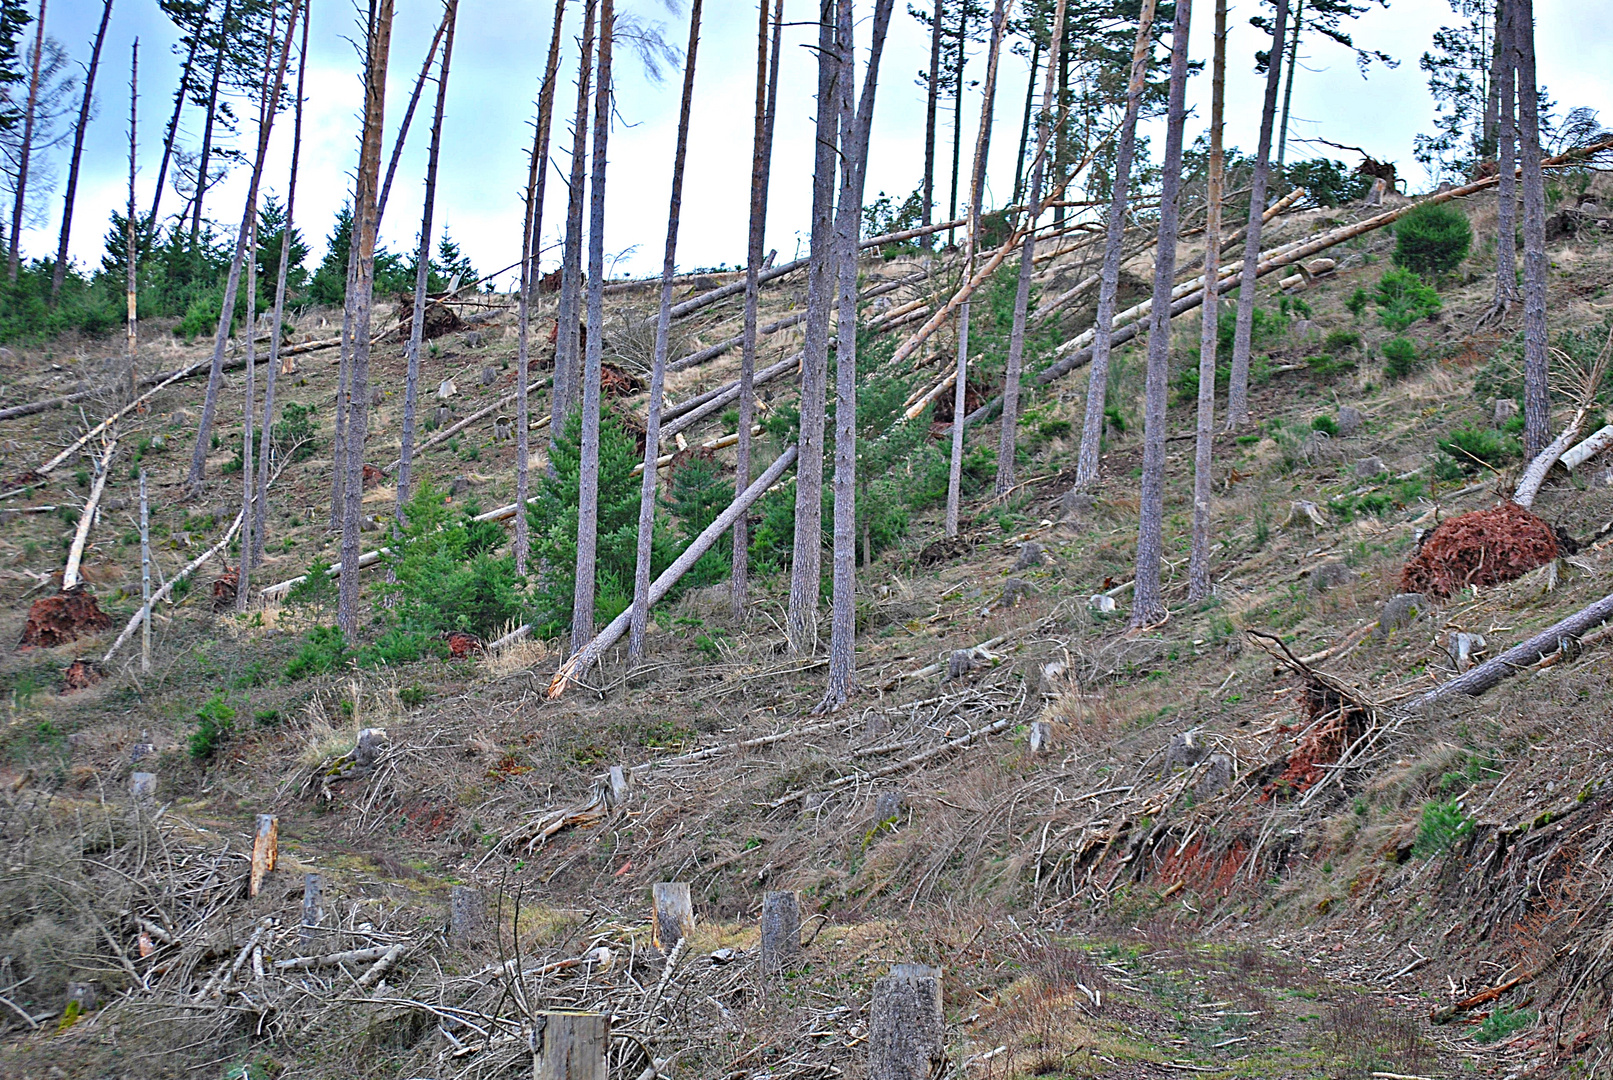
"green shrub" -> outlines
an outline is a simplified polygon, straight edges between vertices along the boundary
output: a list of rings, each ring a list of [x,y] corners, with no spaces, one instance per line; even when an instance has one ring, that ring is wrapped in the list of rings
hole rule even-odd
[[[276,452],[283,454],[290,449],[292,462],[300,462],[312,456],[316,446],[314,417],[315,407],[289,402],[282,407],[281,418],[270,427]]]
[[[317,559],[308,569],[301,580],[288,591],[285,602],[288,606],[309,608],[317,615],[332,606],[337,601],[337,580],[330,574],[331,562]]]
[[[1359,318],[1371,302],[1371,296],[1364,287],[1357,287],[1344,304],[1354,317]]]
[[[1456,268],[1467,255],[1472,243],[1472,231],[1466,215],[1454,207],[1445,204],[1425,205],[1413,209],[1396,223],[1397,244],[1392,258],[1396,265],[1417,273],[1431,276],[1450,272]]]
[[[394,634],[386,638],[394,652],[382,662],[397,663],[417,658],[421,649],[420,640],[451,631],[464,631],[486,637],[502,630],[506,623],[523,621],[524,609],[512,556],[495,557],[491,552],[505,541],[504,531],[497,523],[473,521],[478,508],[469,504],[456,513],[447,506],[446,494],[424,481],[410,500],[405,515],[407,524],[383,560],[390,573],[380,589],[383,617]]]
[[[1329,379],[1353,372],[1356,368],[1356,362],[1352,359],[1324,354],[1307,358],[1306,363],[1310,373],[1320,378]]]
[[[1329,355],[1337,356],[1358,348],[1361,344],[1361,336],[1357,331],[1343,328],[1337,328],[1327,333],[1322,344],[1322,350]]]
[[[1406,269],[1395,269],[1387,272],[1378,283],[1374,297],[1382,324],[1388,330],[1399,333],[1418,321],[1439,314],[1442,309],[1442,303],[1436,290],[1415,273]]]
[[[1414,854],[1419,857],[1444,854],[1472,833],[1473,820],[1465,814],[1455,800],[1429,802],[1424,808],[1418,838],[1414,846]]]
[[[1465,468],[1472,469],[1481,463],[1492,468],[1498,468],[1522,452],[1517,440],[1488,428],[1463,427],[1452,432],[1445,438],[1437,440],[1437,447]]]
[[[236,711],[225,701],[223,693],[216,693],[196,711],[197,727],[188,740],[188,750],[192,760],[201,761],[209,760],[232,731]]]
[[[1474,1033],[1474,1041],[1481,1044],[1493,1044],[1535,1023],[1537,1015],[1534,1010],[1518,1009],[1505,1005],[1495,1008]]]
[[[1314,417],[1310,424],[1311,430],[1322,432],[1331,437],[1336,437],[1338,433],[1338,426],[1335,418],[1325,414]]]
[[[695,539],[715,520],[734,498],[733,479],[722,471],[714,460],[692,457],[679,466],[667,480],[663,505],[679,523],[686,543]],[[732,531],[722,533],[717,543],[702,556],[680,581],[680,586],[687,589],[706,587],[724,580],[731,569]]]
[[[288,663],[285,672],[286,681],[294,681],[334,671],[347,656],[346,641],[342,629],[332,626],[316,626],[307,631],[297,652]]]
[[[1412,374],[1418,366],[1418,356],[1415,344],[1405,337],[1396,337],[1382,345],[1382,351],[1385,361],[1384,369],[1386,376],[1392,380],[1402,379]]]

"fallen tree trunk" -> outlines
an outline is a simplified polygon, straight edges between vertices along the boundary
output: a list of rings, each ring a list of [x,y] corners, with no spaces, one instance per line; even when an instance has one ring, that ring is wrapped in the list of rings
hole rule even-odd
[[[722,387],[705,401],[697,406],[683,403],[680,414],[664,423],[659,434],[662,442],[673,437],[738,399],[739,393],[739,384],[737,380]],[[802,355],[798,353],[754,374],[752,381],[753,389],[798,369]]]
[[[1588,411],[1580,407],[1563,431],[1532,460],[1521,477],[1512,501],[1528,510],[1531,506],[1550,470],[1579,436]]]
[[[140,627],[143,621],[149,618],[156,604],[166,599],[178,583],[188,577],[218,553],[226,548],[242,525],[242,513],[238,512],[229,528],[220,540],[173,576],[132,616],[122,632],[103,656],[102,665],[109,663],[114,655]]]
[[[1559,651],[1565,651],[1581,636],[1613,617],[1613,594],[1610,594],[1516,646],[1424,694],[1413,703],[1413,709],[1420,709],[1457,693],[1477,697],[1497,685],[1505,679]]]
[[[799,447],[792,445],[709,525],[650,586],[648,602],[652,606],[661,601],[678,581],[734,524],[784,473],[796,460]],[[568,686],[597,661],[626,631],[632,612],[624,611],[561,666],[552,679],[546,695],[552,700],[560,697]]]
[[[518,392],[512,391],[493,403],[465,417],[420,443],[413,452],[417,456],[450,438],[471,425],[497,412],[502,408],[516,401]],[[548,425],[552,417],[546,415],[539,418],[532,426],[531,430],[540,430]],[[382,469],[383,474],[390,474],[401,465],[401,458],[395,459]],[[527,385],[528,397],[540,384],[530,380]]]
[[[80,570],[83,555],[88,536],[95,519],[99,503],[105,490],[117,444],[115,436],[106,449],[88,499],[81,513],[63,572],[62,591],[67,591],[78,585],[81,579]]]
[[[1571,472],[1613,444],[1613,424],[1602,428],[1584,441],[1562,455],[1562,463],[1565,469]]]

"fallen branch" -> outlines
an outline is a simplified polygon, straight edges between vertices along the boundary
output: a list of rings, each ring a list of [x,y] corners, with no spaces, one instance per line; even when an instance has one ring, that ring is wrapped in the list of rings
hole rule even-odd
[[[238,511],[232,523],[222,538],[172,577],[131,617],[127,625],[102,658],[102,665],[109,663],[115,654],[139,628],[143,620],[148,619],[156,604],[166,599],[178,583],[187,578],[215,555],[226,548],[242,525],[242,513]]]
[[[393,946],[377,946],[339,952],[318,956],[303,956],[274,961],[273,968],[278,971],[310,970],[322,967],[333,967],[348,963],[368,963],[384,957]]]
[[[1413,703],[1412,709],[1419,709],[1457,693],[1477,697],[1505,679],[1555,653],[1567,651],[1577,639],[1613,617],[1613,594],[1610,594],[1516,646],[1461,675],[1425,693]]]
[[[474,423],[517,401],[517,391],[512,391],[494,402],[474,412],[418,444],[414,451],[414,455],[419,455],[450,438]],[[548,426],[551,418],[547,413],[532,425],[531,430],[540,430]],[[392,461],[382,469],[383,474],[389,474],[398,468],[402,462],[400,458]],[[540,387],[539,382],[529,381],[527,385],[527,396]]]
[[[81,580],[80,570],[84,549],[108,480],[118,439],[114,436],[104,453],[88,499],[80,514],[73,540],[70,547],[63,574],[62,588],[64,592],[77,586]]]
[[[784,473],[796,460],[799,448],[793,444],[709,525],[650,586],[648,603],[651,607],[662,600],[677,582],[733,525]],[[618,641],[627,628],[631,611],[626,609],[592,640],[580,649],[556,671],[547,692],[548,699],[557,699],[578,676],[589,669],[609,647]]]
[[[1442,1024],[1448,1023],[1459,1015],[1498,998],[1503,994],[1524,982],[1528,976],[1519,976],[1499,985],[1487,989],[1446,1007],[1435,1010],[1430,1014],[1430,1019],[1433,1023]]]

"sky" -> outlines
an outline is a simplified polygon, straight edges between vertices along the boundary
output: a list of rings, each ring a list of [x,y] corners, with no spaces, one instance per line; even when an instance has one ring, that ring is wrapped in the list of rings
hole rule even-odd
[[[535,100],[553,17],[553,6],[519,0],[462,0],[450,76],[437,195],[436,231],[446,230],[482,272],[516,262]],[[1375,64],[1363,80],[1349,51],[1321,39],[1304,44],[1294,88],[1291,136],[1358,145],[1397,163],[1415,191],[1429,180],[1411,156],[1414,136],[1431,129],[1434,107],[1417,62],[1438,26],[1456,21],[1446,0],[1394,0],[1388,9],[1373,7],[1350,28],[1358,45],[1387,52],[1402,61],[1396,70]],[[699,52],[678,256],[680,268],[743,263],[747,228],[757,17],[752,1],[707,0]],[[114,0],[75,210],[71,255],[81,265],[99,265],[109,212],[127,201],[128,68],[131,42],[140,39],[137,205],[148,208],[182,57],[172,52],[176,34],[153,0]],[[657,85],[630,51],[618,50],[616,119],[610,136],[605,241],[609,274],[647,276],[660,270],[682,73],[671,72]],[[358,10],[351,0],[314,0],[297,221],[318,262],[333,220],[351,190],[362,104],[357,50]],[[815,82],[814,29],[797,24],[786,28],[766,243],[786,259],[805,249],[809,223]],[[868,200],[882,191],[903,197],[922,179],[926,103],[915,76],[928,67],[928,32],[897,4],[882,67],[869,157]],[[1559,105],[1613,106],[1613,5],[1536,0],[1538,67]],[[1257,4],[1238,0],[1230,8],[1226,144],[1254,152],[1264,78],[1254,74],[1252,56],[1270,40],[1248,24]],[[394,251],[413,247],[418,237],[432,93],[429,85],[411,131],[383,223],[382,242]],[[1004,53],[987,176],[987,206],[1008,200],[1029,73],[1026,59]],[[441,11],[438,3],[398,3],[386,104],[388,150]],[[47,8],[47,31],[86,62],[102,5],[91,0],[61,0]],[[557,123],[543,224],[545,246],[555,244],[563,220],[569,132]],[[262,186],[284,200],[290,158],[291,118],[286,112],[275,126]],[[209,197],[207,216],[221,222],[239,222],[249,170],[241,165]],[[653,0],[620,0],[618,9],[664,25],[666,39],[685,45],[688,19]],[[55,251],[63,195],[58,184],[47,215],[23,234],[23,251],[35,258]],[[1211,55],[1213,4],[1199,0],[1189,42],[1194,60]],[[1207,72],[1189,81],[1189,141],[1204,128],[1210,87]],[[964,154],[969,156],[981,116],[978,89],[963,100]],[[574,71],[563,67],[557,121],[575,106]],[[181,122],[182,142],[197,144],[203,117],[190,107]],[[1291,145],[1289,160],[1324,153],[1355,163],[1349,152]],[[872,4],[858,3],[858,44],[866,49]],[[568,16],[567,58],[574,61],[578,5]],[[786,21],[811,14],[805,0],[786,0]],[[943,150],[937,191],[944,210],[947,161]],[[969,77],[984,73],[984,46],[979,46]],[[180,204],[171,188],[162,198],[170,212]],[[941,139],[950,146],[951,122],[946,116]]]

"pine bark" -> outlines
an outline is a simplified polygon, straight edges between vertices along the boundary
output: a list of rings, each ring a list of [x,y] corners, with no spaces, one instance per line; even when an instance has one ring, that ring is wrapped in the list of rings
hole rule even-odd
[[[1227,424],[1229,428],[1244,424],[1249,420],[1248,389],[1253,315],[1256,296],[1256,269],[1259,259],[1260,236],[1270,176],[1269,163],[1277,95],[1282,66],[1280,60],[1287,27],[1288,0],[1277,0],[1256,160],[1251,181],[1249,224],[1246,231],[1244,256],[1239,288],[1236,326],[1231,357]]]
[[[685,56],[681,104],[673,165],[667,227],[646,424],[644,468],[642,473],[633,599],[630,618],[628,656],[630,663],[642,659],[648,616],[648,597],[651,578],[651,558],[657,491],[660,430],[670,328],[673,284],[692,100],[699,41],[702,0],[693,0],[690,16],[689,38]]]
[[[84,138],[93,104],[93,90],[101,52],[114,0],[104,0],[102,17],[93,43],[91,55],[86,71],[83,95],[77,123],[75,128],[64,197],[64,207],[51,286],[51,305],[56,305],[65,278],[72,220]],[[132,262],[135,250],[131,246],[128,257]]]
[[[295,206],[301,146],[305,80],[309,30],[308,12],[310,0],[304,0],[294,120],[292,149],[284,226],[282,233],[270,338],[270,353],[266,380],[261,429],[265,443],[257,464],[255,504],[254,543],[250,557],[253,568],[262,563],[265,551],[267,518],[267,493],[270,477],[271,437],[274,413],[276,387],[281,365],[280,355],[287,288],[288,269],[295,218]]]
[[[855,678],[856,475],[857,430],[856,425],[858,260],[861,218],[869,143],[880,64],[894,0],[877,0],[867,65],[860,99],[854,92],[855,59],[852,16],[853,0],[841,0],[840,27],[843,74],[841,81],[841,153],[844,163],[836,225],[839,265],[836,358],[837,403],[833,489],[831,638],[826,696],[818,709],[829,710],[845,703]]]
[[[928,227],[933,223],[937,124],[941,49],[943,30],[945,0],[934,0],[933,7],[929,66],[927,80],[925,155],[922,189],[921,225]],[[933,246],[933,234],[926,234],[923,243],[926,250]],[[960,0],[960,4],[968,1]]]
[[[969,221],[963,273],[966,282],[973,276],[977,252],[985,175],[993,118],[996,83],[1003,34],[1007,13],[1004,0],[996,0],[992,17],[987,73],[983,89],[982,113],[971,171],[968,214]],[[965,426],[955,421],[952,426],[951,451],[945,519],[945,534],[953,538],[958,534],[961,505],[961,479]],[[958,308],[958,334],[954,389],[954,419],[961,418],[967,413],[966,403],[970,317],[971,305],[967,297]]]
[[[588,105],[590,100],[595,30],[599,0],[585,0],[568,189],[568,206],[563,248],[551,400],[550,451],[562,434],[576,395],[578,368],[578,314],[581,286],[580,276],[588,138]]]
[[[207,176],[213,142],[213,134],[219,94],[225,62],[232,5],[232,0],[226,0],[221,16],[218,29],[218,41],[211,78],[207,111],[200,150],[196,186],[193,196],[191,212],[190,246],[193,250],[198,240],[204,200],[207,187]]]
[[[614,0],[602,0],[600,9],[597,84],[594,97],[594,119],[590,192],[589,257],[587,291],[587,342],[581,381],[582,415],[580,449],[577,551],[571,644],[574,651],[593,638],[597,553],[600,386],[603,309],[604,237],[607,155],[611,113]]]
[[[1012,325],[1004,381],[1002,414],[994,492],[998,497],[1006,494],[1015,484],[1019,395],[1031,280],[1034,272],[1035,222],[1040,213],[1046,151],[1055,121],[1062,126],[1063,116],[1055,113],[1055,65],[1050,63],[1043,81],[1041,114],[1038,120],[1038,142],[1026,200],[1026,230],[1021,249]],[[1067,8],[1066,0],[1057,0],[1050,41],[1062,40]],[[1027,118],[1031,110],[1028,96]],[[1022,145],[1020,157],[1025,157]]]
[[[1152,46],[1151,30],[1155,7],[1155,0],[1143,0],[1130,68],[1125,112],[1119,135],[1111,197],[1106,224],[1105,249],[1101,270],[1093,349],[1075,483],[1077,489],[1091,488],[1098,480],[1108,378],[1109,358],[1112,345],[1112,328],[1124,238],[1127,201],[1137,122]]]
[[[1509,0],[1498,0],[1496,33],[1498,42],[1498,114],[1496,158],[1498,169],[1497,199],[1498,203],[1496,246],[1496,279],[1491,319],[1503,319],[1518,300],[1516,233],[1517,227],[1517,148],[1518,136],[1516,116],[1517,94],[1517,58],[1513,7]]]
[[[768,41],[768,17],[766,0],[759,0],[758,45],[750,206],[741,366],[738,390],[739,419],[736,452],[736,498],[750,483],[755,370],[757,350],[757,312],[764,243],[781,41],[783,0],[775,0],[771,48]],[[731,612],[736,622],[744,621],[747,609],[748,579],[748,521],[743,515],[735,521],[732,539],[732,566],[730,584]]]
[[[1507,44],[1501,32],[1505,0],[1495,0],[1494,13],[1491,32],[1491,55],[1488,73],[1479,149],[1480,158],[1496,153],[1502,74],[1507,61],[1503,54]]]
[[[835,294],[835,266],[832,207],[835,181],[840,67],[834,0],[819,0],[817,108],[807,301],[801,373],[799,445],[790,592],[786,615],[786,634],[792,654],[810,654],[816,647],[822,547],[822,495],[829,313]]]
[[[17,176],[9,242],[8,265],[9,281],[14,284],[18,280],[20,264],[20,236],[23,220],[30,158],[32,154],[32,136],[35,122],[46,9],[46,0],[40,0],[36,20],[36,32],[30,68],[29,86],[24,115],[24,125],[19,151]]]
[[[1524,346],[1524,439],[1526,456],[1532,459],[1550,442],[1546,297],[1545,206],[1534,38],[1533,0],[1513,0],[1513,36],[1517,66],[1517,86],[1522,174]]]
[[[295,27],[296,13],[294,9],[282,42],[275,74],[269,86],[269,99],[260,125],[247,194],[224,292],[209,373],[209,378],[192,459],[185,483],[187,493],[193,498],[200,495],[222,377],[224,357],[244,261],[249,255],[249,241],[256,218],[257,198]],[[252,328],[246,327],[249,338]]]
[[[359,619],[360,561],[362,541],[362,473],[369,405],[368,373],[377,221],[375,214],[383,129],[385,88],[395,0],[378,0],[368,38],[362,142],[355,188],[354,232],[350,258],[353,283],[346,304],[352,315],[352,358],[348,396],[345,460],[335,465],[343,471],[341,550],[343,570],[339,577],[337,622],[349,636],[357,632]]]
[[[1161,591],[1164,497],[1165,437],[1170,349],[1170,311],[1179,223],[1177,203],[1180,189],[1189,28],[1191,19],[1191,0],[1177,0],[1173,27],[1166,142],[1163,163],[1152,314],[1148,342],[1140,517],[1131,627],[1142,628],[1158,623],[1168,615]]]
[[[1033,34],[1033,46],[1029,64],[1030,68],[1027,80],[1027,85],[1018,150],[1016,157],[1015,178],[1013,190],[1013,202],[1017,204],[1024,198],[1024,165],[1029,142],[1035,98],[1035,87],[1036,77],[1040,64],[1041,39]]]
[[[961,156],[962,107],[964,92],[964,73],[966,69],[969,7],[969,0],[958,0],[958,21],[955,35],[956,49],[952,63],[954,130],[952,150],[949,207],[949,220],[956,220],[959,191]],[[955,229],[948,229],[948,247],[955,245]]]
[[[1202,305],[1195,447],[1192,528],[1188,576],[1188,602],[1198,603],[1211,595],[1210,562],[1210,530],[1213,487],[1212,462],[1219,304],[1212,298]],[[1206,204],[1204,280],[1208,283],[1218,281],[1224,174],[1223,144],[1227,19],[1227,0],[1216,0]]]
[[[419,355],[422,341],[429,276],[435,198],[442,128],[459,0],[448,0],[443,22],[444,35],[442,60],[437,81],[435,107],[428,154],[421,224],[417,252],[417,269],[411,316],[411,329],[407,349],[407,369],[399,464],[396,483],[395,518],[400,529],[405,523],[405,508],[410,499],[420,367]],[[408,121],[407,116],[397,142],[401,148]],[[386,194],[384,188],[377,206],[378,217]],[[518,530],[525,516],[518,514]],[[520,394],[519,399],[524,410],[525,396]],[[525,385],[523,371],[518,376]]]

